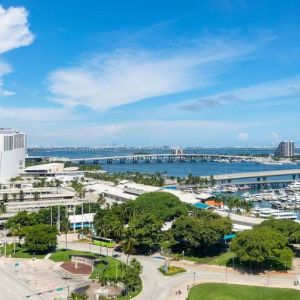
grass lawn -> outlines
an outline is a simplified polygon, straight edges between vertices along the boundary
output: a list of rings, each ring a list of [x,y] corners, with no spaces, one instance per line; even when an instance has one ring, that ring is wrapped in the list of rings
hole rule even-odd
[[[109,279],[114,279],[122,277],[122,270],[121,265],[125,264],[120,261],[110,257],[106,257],[102,256],[101,258],[101,262],[94,267],[94,269],[93,273],[90,278],[94,279],[97,278],[97,274],[99,277],[104,276]]]
[[[164,267],[165,266],[161,266],[160,268],[159,266],[159,270],[163,275],[170,276],[175,275],[179,273],[186,272],[186,269],[178,267],[172,266],[170,266],[167,272],[165,272]]]
[[[220,255],[209,257],[204,257],[204,258],[192,256],[188,256],[180,257],[186,260],[188,260],[205,264],[214,265],[218,265],[223,266],[228,265],[229,267],[229,262],[230,262],[232,258],[236,257],[235,253],[231,252],[224,252],[226,253],[221,253]]]
[[[70,259],[70,255],[81,255],[95,257],[95,256],[100,257],[93,253],[80,251],[66,250],[59,250],[51,254],[50,259],[54,261],[55,262],[62,262],[69,261]]]
[[[11,257],[18,258],[31,258],[33,257],[33,253],[29,252],[28,251],[24,246],[20,246],[16,245],[15,248],[15,254],[14,252],[14,248],[13,244],[7,244],[6,248],[6,252],[7,256],[11,255]],[[36,254],[35,257],[38,258],[42,258],[46,255],[44,254]],[[0,253],[4,254],[5,252],[4,246],[2,247],[0,247]]]
[[[249,286],[239,285],[223,284],[209,283],[207,284],[203,284],[193,287],[189,293],[188,300],[197,300],[201,299],[218,300],[238,300],[242,299],[253,300],[283,300],[287,299],[292,300],[300,300],[300,292],[296,290],[291,289],[269,288],[265,287]]]

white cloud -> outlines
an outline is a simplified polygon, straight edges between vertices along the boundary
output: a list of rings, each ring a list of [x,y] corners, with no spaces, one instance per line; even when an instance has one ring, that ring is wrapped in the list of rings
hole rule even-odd
[[[66,106],[74,107],[80,105],[84,105],[96,110],[104,111],[122,105],[153,97],[177,93],[208,85],[214,76],[224,64],[242,57],[251,51],[252,46],[230,42],[211,41],[195,44],[189,47],[179,47],[175,50],[158,52],[135,49],[116,50],[108,54],[100,54],[81,62],[74,66],[59,69],[49,74],[49,89],[53,96],[53,100]]]
[[[11,7],[5,10],[0,4],[0,55],[13,49],[28,45],[33,42],[34,38],[31,32],[30,33],[27,17],[28,19],[28,13],[25,8],[21,7]],[[11,73],[12,69],[10,65],[0,60],[0,96],[10,96],[14,94],[13,92],[5,90],[3,87],[3,77],[8,74]]]
[[[249,135],[247,133],[243,132],[242,132],[238,134],[238,139],[242,141],[244,141],[248,140]]]
[[[11,7],[5,10],[0,4],[0,54],[16,48],[29,45],[33,42],[34,38],[31,32],[30,33],[27,17],[28,19],[28,13],[26,9],[22,7]]]
[[[183,101],[179,104],[177,104],[178,109],[182,110],[193,111],[198,110],[204,108],[223,105],[232,103],[236,103],[248,101],[258,101],[276,98],[291,96],[296,95],[300,95],[300,76],[288,78],[281,80],[277,80],[255,85],[249,87],[232,90],[225,92],[215,94],[198,99],[192,99]]]
[[[205,108],[209,108],[222,105],[238,103],[242,103],[246,101],[258,101],[278,98],[291,96],[295,95],[300,96],[300,77],[299,77],[284,78],[286,79],[272,81],[259,84],[243,88],[228,91],[203,97],[204,98],[191,99],[183,101],[176,105],[179,110],[192,111],[196,111]]]

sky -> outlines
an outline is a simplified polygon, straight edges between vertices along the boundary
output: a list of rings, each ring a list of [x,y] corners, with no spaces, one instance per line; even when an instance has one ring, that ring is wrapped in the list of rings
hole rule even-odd
[[[30,145],[57,146],[97,146],[107,144],[135,146],[154,145],[219,147],[226,146],[269,146],[284,140],[293,140],[300,146],[300,1],[294,0],[248,0],[184,0],[101,0],[0,0],[0,127],[11,127],[27,132]]]

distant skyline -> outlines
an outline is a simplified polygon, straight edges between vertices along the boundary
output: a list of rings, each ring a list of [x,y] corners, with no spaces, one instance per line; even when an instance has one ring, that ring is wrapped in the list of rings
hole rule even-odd
[[[300,2],[291,0],[283,1],[210,0],[204,1],[162,1],[114,0],[106,1],[90,0],[86,1],[56,0],[0,0],[0,127],[12,127],[28,133],[29,145],[90,146],[109,144],[134,146],[157,145],[221,147],[226,146],[265,146],[276,145],[282,140],[293,140],[300,146],[300,128],[299,124],[300,106]]]

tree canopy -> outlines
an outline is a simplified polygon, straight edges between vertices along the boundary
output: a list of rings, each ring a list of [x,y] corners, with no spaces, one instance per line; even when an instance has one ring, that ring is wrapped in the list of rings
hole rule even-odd
[[[272,228],[267,226],[262,226],[250,230],[246,230],[238,234],[231,242],[231,250],[235,252],[238,258],[243,263],[250,264],[257,268],[271,267],[281,269],[290,268],[292,263],[293,253],[291,249],[287,247],[288,239],[279,232]]]
[[[151,214],[157,218],[158,220],[167,221],[171,220],[183,214],[187,214],[188,210],[188,206],[180,201],[178,197],[166,192],[153,192],[147,193],[141,195],[134,201],[129,202],[129,209],[133,211],[136,214],[147,214],[147,213]]]
[[[208,250],[215,246],[218,242],[222,241],[223,236],[231,231],[232,227],[232,223],[229,219],[220,217],[218,215],[203,211],[198,214],[200,215],[188,216],[183,216],[175,220],[172,226],[172,232],[175,242],[176,240],[175,248],[176,246],[183,250],[190,252],[197,253],[202,255],[208,252]]]
[[[27,233],[25,239],[25,245],[27,249],[31,252],[38,253],[45,253],[51,251],[55,249],[57,244],[57,235],[58,233],[56,227],[43,224],[38,224],[40,225],[35,225],[29,228],[28,227]]]
[[[279,232],[284,236],[287,238],[289,243],[299,243],[300,241],[300,224],[295,222],[292,220],[285,220],[269,219],[271,220],[266,220],[260,224],[255,227],[269,227],[274,229]]]

